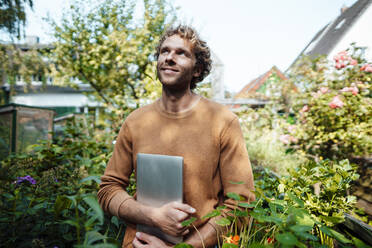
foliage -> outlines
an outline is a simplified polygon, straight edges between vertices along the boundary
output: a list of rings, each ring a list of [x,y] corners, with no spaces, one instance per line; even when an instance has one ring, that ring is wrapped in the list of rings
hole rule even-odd
[[[280,139],[284,131],[290,126],[285,118],[276,113],[270,109],[272,107],[267,107],[259,109],[249,109],[244,112],[238,113],[244,137],[246,141],[247,149],[251,163],[256,166],[262,166],[270,169],[282,175],[287,174],[287,169],[294,168],[306,160],[302,154],[294,152],[287,152],[288,148]]]
[[[135,19],[133,12],[136,6],[136,1],[112,1],[106,0],[98,4],[93,1],[81,1],[77,0],[64,15],[61,26],[51,21],[54,31],[54,37],[56,38],[55,47],[50,54],[50,58],[53,63],[51,70],[56,84],[67,85],[78,88],[80,83],[88,84],[95,90],[91,94],[109,110],[115,111],[112,120],[122,120],[123,114],[121,109],[135,108],[142,104],[146,103],[146,99],[154,99],[159,96],[161,88],[156,78],[155,61],[153,54],[160,36],[166,27],[173,19],[173,13],[164,0],[145,0],[142,16],[139,20]]]
[[[120,245],[125,225],[114,217],[110,219],[104,215],[98,204],[96,197],[99,179],[112,150],[112,137],[98,131],[94,134],[89,121],[75,121],[67,124],[65,132],[54,143],[46,142],[34,146],[28,154],[11,157],[2,163],[0,174],[2,182],[0,189],[1,196],[0,215],[1,222],[0,226],[1,240],[5,247],[72,247],[86,247],[93,245],[115,247]],[[339,162],[323,161],[319,163],[310,162],[296,169],[290,170],[288,177],[279,177],[267,169],[255,170],[256,201],[248,204],[243,198],[231,191],[226,196],[236,201],[237,208],[215,222],[226,230],[221,238],[223,247],[290,247],[294,246],[305,247],[320,247],[320,244],[333,244],[333,238],[345,244],[352,242],[334,227],[341,219],[340,212],[352,209],[353,199],[346,196],[351,180],[356,179],[355,169],[346,161]],[[219,217],[226,207],[221,206],[202,218]],[[322,181],[320,194],[315,193],[313,185]],[[183,224],[190,226],[195,219],[191,219]],[[135,182],[132,182],[130,190],[135,190]],[[249,215],[254,218],[247,219]]]
[[[212,87],[212,83],[210,81],[204,80],[203,82],[199,82],[197,85],[197,88],[194,89],[194,92],[199,95],[204,97],[207,98],[211,99],[213,96]]]
[[[25,25],[26,21],[25,6],[27,5],[33,8],[33,0],[0,0],[0,30],[4,30],[11,36],[15,35],[18,39],[21,38],[22,30],[21,28]]]
[[[332,163],[328,160],[321,163],[309,163],[302,169],[291,171],[288,177],[278,177],[267,169],[255,170],[256,201],[247,204],[242,197],[233,193],[228,193],[226,196],[236,201],[237,208],[230,212],[231,216],[221,217],[215,222],[226,230],[221,236],[222,244],[218,247],[322,247],[322,245],[334,247],[334,239],[345,245],[360,241],[355,238],[351,241],[334,226],[340,222],[339,216],[326,218],[329,213],[332,217],[332,212],[352,210],[354,201],[346,196],[346,191],[350,186],[350,181],[356,177],[355,169],[350,166],[346,160],[340,163]],[[225,206],[220,206],[202,218],[220,217]],[[324,180],[324,185],[319,196],[314,191],[312,187],[313,183],[319,180]],[[341,180],[335,182],[331,181],[336,175],[340,175]],[[325,174],[320,176],[311,175],[315,171]],[[317,203],[311,204],[308,199],[318,199]],[[333,191],[336,184],[341,188],[338,192]],[[332,203],[335,209],[331,209]]]
[[[96,194],[101,175],[112,150],[112,145],[105,141],[106,137],[92,134],[91,125],[85,125],[90,122],[73,121],[67,124],[64,134],[57,139],[54,144],[48,141],[33,146],[29,154],[17,155],[12,156],[2,162],[0,171],[0,175],[2,183],[0,187],[0,217],[1,243],[6,247],[72,247],[75,243],[81,247],[101,243],[119,244],[124,225],[115,218],[110,219],[104,216],[96,198]],[[112,136],[106,139],[111,140]]]
[[[47,62],[43,60],[42,50],[37,50],[36,47],[29,47],[28,50],[22,50],[19,45],[10,45],[0,44],[0,76],[3,80],[0,84],[2,85],[6,83],[10,85],[11,94],[13,94],[14,88],[17,79],[17,75],[21,80],[27,84],[24,86],[29,86],[35,76],[41,78],[41,81],[45,83],[46,79],[45,75],[47,75],[48,71],[48,66]],[[25,92],[30,89],[30,87],[24,87]]]
[[[337,163],[328,160],[324,160],[317,163],[311,161],[297,168],[290,171],[290,177],[281,179],[280,187],[283,192],[290,190],[292,196],[288,195],[290,197],[301,199],[304,205],[300,206],[309,210],[314,219],[328,226],[332,226],[339,223],[343,222],[344,218],[344,213],[350,212],[356,201],[356,197],[349,195],[347,191],[351,186],[352,181],[355,181],[359,176],[356,172],[358,168],[351,166],[347,159]]]
[[[293,110],[296,111],[298,120],[298,128],[293,136],[296,138],[293,143],[293,147],[300,150],[316,159],[321,157],[326,158],[340,160],[347,158],[350,159],[356,156],[367,156],[372,154],[372,112],[371,84],[372,72],[371,63],[366,61],[363,56],[364,49],[352,46],[351,48],[336,55],[333,62],[320,58],[312,60],[306,57],[292,73],[291,80],[295,81],[304,91],[293,100]]]

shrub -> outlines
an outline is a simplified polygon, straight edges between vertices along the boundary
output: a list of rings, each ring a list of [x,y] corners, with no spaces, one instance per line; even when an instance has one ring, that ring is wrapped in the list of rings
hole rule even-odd
[[[92,135],[93,130],[84,122],[74,121],[68,123],[62,137],[57,138],[56,143],[45,141],[32,147],[30,153],[12,156],[1,162],[0,175],[2,182],[0,186],[0,226],[1,244],[6,247],[71,247],[75,245],[91,245],[104,242],[119,245],[124,225],[114,218],[110,219],[104,216],[96,198],[99,180],[99,175],[103,173],[105,165],[113,146],[105,140],[104,136]]]
[[[266,108],[255,110],[251,109],[245,112],[239,114],[239,116],[247,148],[251,163],[255,166],[261,166],[269,168],[275,172],[283,175],[287,174],[287,170],[291,168],[295,168],[306,160],[304,156],[299,153],[293,152],[289,152],[287,145],[280,139],[286,131],[289,125],[288,121],[278,114],[272,113],[274,112],[270,110],[271,106]]]
[[[293,107],[297,112],[298,122],[298,127],[295,136],[297,141],[293,143],[295,148],[300,149],[309,155],[317,159],[321,157],[335,160],[350,159],[356,156],[369,156],[372,152],[372,111],[371,85],[372,71],[372,64],[364,59],[363,54],[363,49],[356,47],[351,48],[336,55],[333,62],[320,59],[309,62],[311,64],[302,63],[300,67],[292,74],[292,80],[297,80],[297,83],[303,86],[304,90],[297,98]]]

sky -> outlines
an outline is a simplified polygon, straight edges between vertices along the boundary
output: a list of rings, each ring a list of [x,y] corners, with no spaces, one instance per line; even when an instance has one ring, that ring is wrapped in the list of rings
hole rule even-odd
[[[201,37],[206,40],[213,52],[217,55],[224,65],[224,80],[225,89],[233,92],[237,92],[253,79],[266,72],[274,65],[284,72],[300,53],[318,31],[328,23],[336,18],[340,13],[340,9],[345,6],[351,6],[356,0],[256,0],[169,0],[175,6],[179,7],[177,16],[179,22],[192,25],[197,29]],[[40,42],[45,43],[51,40],[49,27],[42,19],[48,15],[58,22],[61,17],[63,9],[68,7],[69,0],[34,0],[34,6],[33,11],[27,10],[27,18],[26,35],[34,35],[40,37]]]

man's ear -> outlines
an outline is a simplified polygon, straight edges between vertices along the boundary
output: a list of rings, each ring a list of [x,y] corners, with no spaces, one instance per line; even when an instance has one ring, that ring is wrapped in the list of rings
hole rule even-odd
[[[199,66],[195,66],[194,70],[193,77],[199,77],[201,74],[201,67]]]

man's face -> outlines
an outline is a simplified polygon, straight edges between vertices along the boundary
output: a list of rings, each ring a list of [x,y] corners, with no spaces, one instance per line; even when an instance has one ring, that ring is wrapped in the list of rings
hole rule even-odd
[[[163,43],[160,48],[157,64],[157,74],[159,79],[164,86],[171,88],[181,89],[189,86],[193,77],[199,75],[199,72],[195,68],[196,59],[194,54],[193,49],[192,43],[188,40],[183,38],[178,35],[174,35],[167,38]]]

